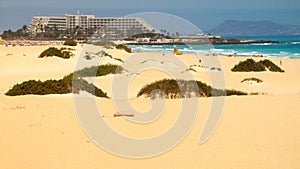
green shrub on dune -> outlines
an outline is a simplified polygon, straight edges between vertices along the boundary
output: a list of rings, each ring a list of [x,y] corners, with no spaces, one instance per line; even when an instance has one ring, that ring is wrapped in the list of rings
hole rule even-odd
[[[64,50],[64,48],[60,49],[53,47],[51,47],[42,52],[39,56],[39,58],[50,57],[54,56],[59,57],[65,59],[67,59],[71,57],[72,56],[74,55],[69,51]]]
[[[230,89],[228,90],[227,88],[226,92],[226,96],[237,95],[249,95],[245,92],[239,91],[238,90]]]
[[[105,65],[95,66],[76,71],[63,77],[62,79],[58,80],[47,80],[43,82],[39,80],[31,80],[23,82],[24,83],[14,85],[6,94],[10,96],[25,95],[32,94],[39,95],[56,94],[79,93],[79,91],[85,91],[94,95],[98,97],[103,97],[108,98],[107,94],[92,84],[90,84],[81,78],[84,77],[88,77],[103,76],[109,74],[121,73],[124,69],[117,65],[113,65],[107,64],[109,65]]]
[[[145,86],[141,89],[137,95],[137,97],[144,95],[144,96],[149,97],[153,99],[158,97],[163,98],[171,98],[169,99],[178,98],[202,97],[226,96],[235,95],[247,95],[247,93],[235,90],[224,90],[212,88],[212,87],[206,84],[199,81],[173,80],[175,79],[164,79],[152,83]]]
[[[236,72],[259,72],[268,70],[274,72],[285,72],[275,64],[272,62],[266,59],[258,62],[256,62],[252,59],[248,59],[245,61],[243,61],[236,65],[231,69],[231,71]]]
[[[262,83],[263,81],[260,79],[253,77],[251,78],[247,78],[242,80],[241,83],[248,81],[254,81],[258,83]]]
[[[70,40],[66,40],[63,44],[63,45],[70,46],[77,46],[77,42],[75,40],[69,39]]]
[[[82,79],[74,79],[72,84],[73,92],[74,93],[79,93],[79,91],[85,91],[98,97],[101,97],[108,98],[107,94],[103,92],[103,91],[92,84],[90,84],[84,80]]]
[[[253,71],[256,72],[264,71],[266,70],[263,64],[255,62],[253,59],[248,59],[245,61],[243,61],[239,63],[240,64],[234,66],[231,70],[231,71],[236,72],[249,72]]]
[[[269,71],[276,72],[286,72],[283,70],[275,64],[269,60],[266,59],[259,62],[259,63],[263,64]]]
[[[76,71],[75,72],[65,76],[59,80],[47,80],[43,82],[41,81],[31,80],[23,82],[24,83],[14,85],[12,89],[11,89],[5,94],[11,96],[33,94],[38,95],[57,94],[78,93],[82,90],[92,94],[98,97],[103,97],[108,98],[108,96],[100,89],[80,78],[84,77],[103,76],[111,73],[113,74],[117,73],[121,73],[124,69],[115,65],[102,65],[100,66],[96,66]]]
[[[117,45],[116,44],[116,49],[123,50],[124,50],[129,53],[131,53],[131,48],[129,48],[125,45],[121,44]]]
[[[31,80],[23,82],[24,83],[14,85],[6,94],[10,96],[25,95],[32,94],[39,95],[56,94],[79,93],[79,91],[85,91],[94,95],[98,97],[103,97],[108,98],[107,94],[103,92],[103,91],[92,84],[91,84],[80,78],[82,77],[97,76],[101,76],[106,75],[110,73],[116,73],[123,70],[122,68],[116,69],[119,67],[116,65],[102,65],[98,67],[97,66],[80,70],[70,74],[59,80],[47,80],[43,82],[39,80]]]
[[[139,92],[137,96],[140,97],[138,96],[146,95],[148,97],[150,96],[152,91],[156,89],[160,89],[160,90],[164,91],[164,93],[168,95],[168,94],[175,93],[177,94],[180,93],[180,90],[176,81],[177,80],[171,80],[166,79],[158,81],[157,81],[148,85],[144,86]]]
[[[66,83],[62,83],[62,81],[60,80],[48,80],[44,82],[40,81],[33,80],[29,80],[29,81],[22,82],[24,83],[14,85],[12,89],[9,90],[6,94],[6,95],[13,96],[21,95],[34,94],[40,95],[53,94],[63,94],[70,93],[70,91]]]
[[[14,85],[6,94],[6,95],[11,96],[26,95],[31,94],[38,95],[59,94],[75,93],[79,93],[79,91],[85,91],[94,95],[98,97],[103,97],[108,98],[108,96],[100,89],[99,89],[92,84],[87,83],[85,80],[81,79],[76,79],[72,80],[72,74],[66,76],[62,79],[58,80],[47,80],[43,82],[39,80],[38,81],[34,80],[31,80],[23,82],[24,83]]]
[[[111,64],[107,64],[107,65],[94,66],[87,68],[86,68],[76,71],[73,73],[76,78],[79,77],[88,77],[103,76],[109,74],[118,74],[120,73],[125,69],[120,66]]]

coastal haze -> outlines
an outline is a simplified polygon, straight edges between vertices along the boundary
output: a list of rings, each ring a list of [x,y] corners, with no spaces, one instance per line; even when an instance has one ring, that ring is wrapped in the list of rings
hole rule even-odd
[[[232,20],[228,20],[226,21],[215,28],[207,31],[206,32],[214,34],[229,36],[295,36],[300,35],[300,26],[295,25],[281,24],[276,23],[269,21],[242,21]]]
[[[249,168],[296,169],[300,168],[300,114],[298,109],[300,102],[300,38],[298,29],[300,2],[291,0],[261,1],[216,0],[200,2],[196,0],[180,1],[146,1],[130,0],[94,1],[86,2],[77,0],[51,1],[30,0],[22,2],[14,0],[0,0],[0,32],[5,31],[0,42],[0,168],[12,169],[27,168],[34,169],[49,168],[138,168],[209,168]],[[60,29],[43,29],[51,25],[38,20],[45,16],[51,16],[59,19]],[[34,16],[39,16],[34,27],[28,27]],[[19,35],[6,33],[8,29],[15,30],[19,29]],[[73,22],[77,18],[87,18],[82,22]],[[284,31],[289,32],[285,34],[277,33]]]

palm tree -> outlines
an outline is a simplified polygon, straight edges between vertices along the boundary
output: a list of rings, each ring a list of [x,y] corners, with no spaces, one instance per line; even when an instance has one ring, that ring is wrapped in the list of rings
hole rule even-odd
[[[167,30],[162,29],[160,30],[163,35],[166,35],[167,31]]]
[[[164,30],[162,29],[160,29],[160,31],[163,35]]]
[[[28,37],[29,33],[27,25],[23,25],[22,30],[23,28],[23,37]]]
[[[24,25],[22,26],[23,34],[25,34],[27,33],[27,25]]]

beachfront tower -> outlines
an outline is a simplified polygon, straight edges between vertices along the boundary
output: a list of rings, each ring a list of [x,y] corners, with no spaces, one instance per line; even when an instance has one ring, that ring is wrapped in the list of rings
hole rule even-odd
[[[61,16],[34,16],[30,24],[29,28],[29,32],[34,36],[35,34],[45,32],[50,29],[63,30],[81,29],[84,30],[92,29],[100,35],[103,36],[114,39],[119,39],[130,36],[134,34],[151,32],[155,29],[142,18],[134,17],[97,17],[94,15],[84,15],[79,11],[75,14],[65,14]]]

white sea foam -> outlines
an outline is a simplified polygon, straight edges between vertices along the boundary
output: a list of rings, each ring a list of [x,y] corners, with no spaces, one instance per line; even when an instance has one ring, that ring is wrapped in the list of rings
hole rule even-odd
[[[275,43],[254,43],[252,44],[249,45],[260,46],[273,45]]]
[[[229,56],[227,55],[238,56],[247,56],[245,57],[256,55],[262,55],[268,57],[281,57],[279,58],[288,57],[294,57],[299,58],[300,53],[290,53],[286,51],[282,51],[278,53],[265,52],[253,51],[243,51],[228,49],[216,49],[212,48],[208,49],[196,49],[196,47],[194,47],[194,49],[190,47],[180,48],[179,46],[179,51],[181,51],[185,53],[190,53],[205,54],[213,54],[224,55]],[[159,45],[161,46],[154,46],[156,47],[150,46],[134,46],[132,47],[133,51],[142,52],[144,51],[149,52],[157,52],[172,53],[174,49],[172,46],[163,46]],[[269,45],[272,43],[266,43],[264,44],[258,44],[261,45]],[[293,43],[297,43],[299,42],[295,42]]]
[[[216,52],[224,52],[226,50],[222,49],[211,49],[211,51]]]

